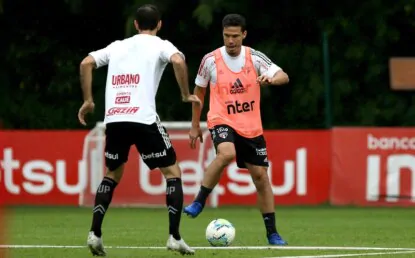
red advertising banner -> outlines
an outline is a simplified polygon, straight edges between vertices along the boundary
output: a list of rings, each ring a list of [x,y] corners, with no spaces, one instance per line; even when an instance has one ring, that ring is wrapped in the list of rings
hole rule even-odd
[[[1,148],[0,159],[1,185],[5,190],[5,200],[8,204],[55,205],[92,205],[96,187],[103,175],[104,169],[93,169],[93,159],[103,162],[103,153],[97,149],[99,145],[92,145],[87,148],[88,154],[85,159],[84,141],[87,131],[5,131],[0,133],[9,140]],[[326,131],[270,131],[265,133],[270,164],[269,173],[277,205],[321,204],[328,201],[330,173],[330,133]],[[165,205],[165,183],[158,171],[149,171],[140,158],[134,147],[132,147],[123,180],[119,185],[113,199],[113,205]],[[183,171],[185,202],[189,203],[197,193],[205,168],[216,155],[208,134],[205,143],[196,150],[189,149],[187,131],[169,131],[170,135],[178,156],[179,163]],[[235,161],[224,170],[222,179],[212,194],[208,205],[256,205],[256,190],[247,171],[237,168]]]
[[[335,205],[348,205],[385,206],[406,206],[415,205],[415,128],[337,128],[332,130],[332,166],[330,198],[331,203]]]
[[[79,192],[82,191],[83,186],[79,184],[81,178],[87,175],[77,168],[82,155],[83,141],[87,132],[82,131],[5,131],[0,133],[7,139],[2,146],[0,157],[1,186],[5,188],[5,203],[10,204],[53,205],[73,205],[78,203],[79,196]]]
[[[330,202],[335,205],[414,206],[415,199],[415,128],[336,128],[330,131],[266,131],[267,151],[270,163],[269,174],[277,205],[312,205]],[[85,145],[86,131],[1,131],[0,136],[0,186],[1,202],[16,205],[93,205],[95,190],[104,175],[103,139],[91,145]],[[132,147],[123,180],[120,184],[113,199],[113,205],[165,205],[165,182],[158,171],[149,171],[135,149]],[[183,175],[185,202],[189,203],[198,192],[201,179],[208,164],[213,160],[215,153],[209,134],[205,134],[205,142],[195,150],[190,149],[188,145],[187,131],[169,130],[173,145],[176,150]],[[220,182],[207,202],[210,206],[233,205],[256,205],[256,190],[247,171],[238,168],[233,161],[224,171]]]

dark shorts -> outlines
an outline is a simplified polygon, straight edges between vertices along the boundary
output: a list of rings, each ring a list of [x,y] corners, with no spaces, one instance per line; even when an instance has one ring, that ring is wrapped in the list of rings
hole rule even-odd
[[[248,138],[241,136],[232,128],[226,125],[219,125],[210,130],[213,142],[216,150],[218,145],[224,142],[230,142],[234,143],[236,152],[236,160],[238,168],[246,168],[245,162],[250,164],[267,167],[269,166],[268,159],[267,155],[266,142],[263,135],[253,138]]]
[[[131,145],[135,145],[143,160],[147,166],[151,169],[167,167],[176,163],[176,154],[165,128],[158,122],[149,125],[131,122],[115,122],[106,124],[105,162],[108,169],[112,171],[116,169],[125,162],[127,162]]]

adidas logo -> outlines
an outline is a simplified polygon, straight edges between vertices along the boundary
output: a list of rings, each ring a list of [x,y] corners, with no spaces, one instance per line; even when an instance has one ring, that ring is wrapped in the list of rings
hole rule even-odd
[[[231,85],[230,93],[233,94],[240,94],[245,92],[246,90],[243,85],[239,78],[237,78],[235,82]]]

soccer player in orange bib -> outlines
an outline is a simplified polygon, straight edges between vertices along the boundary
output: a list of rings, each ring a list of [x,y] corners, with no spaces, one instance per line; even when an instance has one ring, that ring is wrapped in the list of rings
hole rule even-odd
[[[208,114],[208,125],[217,154],[215,158],[206,170],[199,193],[193,203],[184,208],[184,213],[193,218],[197,217],[203,210],[206,200],[214,187],[219,182],[223,169],[236,157],[238,168],[248,168],[257,190],[259,207],[262,214],[265,225],[268,243],[272,245],[287,245],[286,241],[282,239],[276,228],[275,215],[274,197],[267,172],[268,166],[266,143],[264,138],[260,110],[260,87],[266,85],[282,85],[288,83],[289,79],[286,73],[261,52],[243,45],[243,40],[247,35],[245,18],[238,14],[230,14],[225,16],[222,22],[223,30],[224,46],[206,54],[202,60],[195,82],[196,86],[194,92],[202,101],[205,96],[207,87],[210,83],[210,108]],[[192,120],[192,127],[189,134],[191,148],[195,148],[198,137],[202,142],[202,133],[200,126],[201,105],[193,105]]]

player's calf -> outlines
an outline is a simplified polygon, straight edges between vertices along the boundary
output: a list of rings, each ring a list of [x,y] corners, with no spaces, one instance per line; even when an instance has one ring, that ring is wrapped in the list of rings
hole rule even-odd
[[[183,211],[187,215],[192,218],[196,218],[202,211],[205,205],[207,199],[215,186],[216,186],[220,179],[223,171],[226,166],[235,158],[235,151],[233,143],[221,143],[218,147],[218,154],[212,162],[207,168],[205,172],[201,187],[198,194],[193,203],[186,207]]]
[[[258,204],[260,209],[262,213],[274,212],[275,207],[274,204],[274,197],[272,189],[267,172],[267,168],[265,167],[251,165],[247,165],[249,170],[254,184],[256,188],[258,196]]]
[[[118,183],[111,178],[107,177],[104,177],[96,192],[94,208],[93,209],[93,219],[91,227],[91,231],[98,237],[101,237],[102,233],[101,229],[104,217],[107,211],[112,200],[113,194],[116,187]]]
[[[267,172],[268,167],[246,163],[247,168],[249,170],[258,194],[258,202],[265,226],[268,243],[272,245],[283,245],[287,244],[282,238],[279,234],[276,227],[275,212],[274,197],[271,186],[269,178]]]
[[[224,138],[220,141],[216,141],[215,143],[217,154],[214,160],[210,163],[206,169],[199,192],[193,203],[184,208],[183,212],[192,218],[196,218],[202,211],[205,205],[206,201],[213,189],[218,183],[221,177],[224,168],[228,165],[234,160],[236,156],[236,152],[234,142],[233,144],[231,134],[227,133]],[[220,134],[223,128],[221,127],[217,133]],[[218,136],[213,139],[219,139]]]
[[[179,232],[179,227],[181,219],[181,211],[183,207],[183,191],[181,177],[180,179],[181,172],[177,162],[172,165],[167,167],[161,168],[161,170],[166,179],[167,186],[166,187],[166,205],[168,209],[169,217],[169,234],[173,236],[174,239],[178,240],[182,239]]]
[[[168,209],[169,217],[169,234],[173,236],[176,240],[180,240],[181,238],[179,231],[179,227],[181,218],[181,211],[183,207],[183,195],[182,182],[180,178],[167,178],[166,200],[166,204]]]

